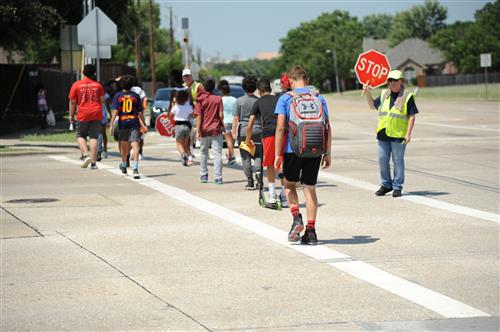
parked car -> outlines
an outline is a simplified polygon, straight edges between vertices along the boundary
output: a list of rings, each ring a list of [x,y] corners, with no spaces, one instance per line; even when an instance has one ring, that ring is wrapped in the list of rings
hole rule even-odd
[[[155,96],[151,105],[150,120],[150,128],[154,128],[157,117],[162,113],[167,111],[169,107],[171,94],[177,88],[161,88],[156,91]]]
[[[236,98],[238,98],[244,95],[245,95],[245,91],[243,89],[240,85],[230,84],[230,96],[232,96]],[[218,89],[219,88],[215,88],[214,93],[216,95],[222,96],[220,95],[222,95]]]

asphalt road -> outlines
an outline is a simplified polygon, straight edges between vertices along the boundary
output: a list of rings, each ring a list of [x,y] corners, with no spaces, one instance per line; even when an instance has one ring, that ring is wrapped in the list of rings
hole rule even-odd
[[[291,220],[289,210],[275,211],[258,207],[257,192],[244,191],[245,180],[240,164],[224,168],[224,186],[214,185],[212,168],[208,184],[199,184],[199,164],[183,168],[172,140],[148,133],[139,181],[121,175],[117,169],[119,161],[115,142],[110,142],[111,157],[99,164],[100,170],[79,169],[79,152],[73,146],[44,145],[44,153],[1,157],[1,330],[199,330],[222,331],[497,331],[499,327],[499,102],[432,102],[416,100],[420,111],[406,157],[406,179],[403,198],[377,197],[372,193],[379,186],[375,136],[376,114],[368,110],[363,100],[328,97],[334,131],[332,168],[321,172],[317,189],[320,204],[317,226],[320,245],[314,247],[290,244],[285,240]],[[16,140],[2,139],[2,145],[20,144]],[[49,202],[15,201],[50,198]]]

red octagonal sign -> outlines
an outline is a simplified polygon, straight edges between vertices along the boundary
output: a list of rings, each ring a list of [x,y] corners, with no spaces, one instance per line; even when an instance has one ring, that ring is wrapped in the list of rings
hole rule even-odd
[[[370,50],[359,55],[355,67],[355,71],[358,79],[361,84],[366,84],[373,88],[380,86],[386,83],[387,78],[390,70],[390,66],[387,58],[384,54],[374,50]]]
[[[163,136],[172,137],[175,131],[175,127],[174,114],[165,112],[163,113],[157,117],[155,124],[155,128],[160,135]]]

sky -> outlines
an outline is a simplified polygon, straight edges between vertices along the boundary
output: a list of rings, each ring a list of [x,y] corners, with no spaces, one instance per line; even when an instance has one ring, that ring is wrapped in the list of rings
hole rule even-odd
[[[254,58],[258,52],[278,52],[280,47],[280,39],[286,36],[288,30],[298,27],[301,22],[307,22],[313,20],[323,13],[338,10],[347,11],[352,16],[357,16],[360,20],[365,16],[376,13],[385,13],[393,15],[400,11],[406,10],[415,5],[421,5],[425,1],[409,1],[353,0],[349,1],[323,0],[219,0],[155,0],[160,6],[162,19],[161,26],[166,28],[169,23],[169,7],[172,8],[176,40],[182,40],[181,17],[189,17],[189,39],[194,49],[201,48],[203,60],[218,56],[224,60]],[[456,21],[473,21],[475,11],[482,8],[485,4],[493,1],[473,0],[440,0],[440,4],[447,7],[448,11],[447,25]]]

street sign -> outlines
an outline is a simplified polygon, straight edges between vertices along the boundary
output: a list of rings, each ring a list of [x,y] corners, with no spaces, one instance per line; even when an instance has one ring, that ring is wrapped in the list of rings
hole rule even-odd
[[[491,53],[483,53],[485,54],[480,54],[480,63],[481,67],[491,67]]]
[[[384,54],[374,50],[370,50],[359,55],[354,69],[356,73],[358,79],[361,84],[366,84],[373,88],[380,86],[386,83],[387,78],[390,71],[390,66],[387,58]]]
[[[66,51],[70,51],[81,50],[81,46],[78,44],[77,39],[77,26],[75,25],[62,25],[60,31],[60,42],[61,50]]]
[[[78,35],[78,43],[82,45],[117,45],[117,26],[104,12],[97,7],[96,7],[77,25]]]
[[[155,123],[155,128],[160,135],[163,136],[171,137],[174,135],[175,125],[174,115],[173,114],[167,115],[169,114],[165,112],[158,116]]]
[[[89,58],[97,58],[98,54],[100,59],[111,59],[111,54],[112,54],[110,45],[99,45],[99,53],[97,53],[97,45],[84,45],[85,52],[85,56]]]

